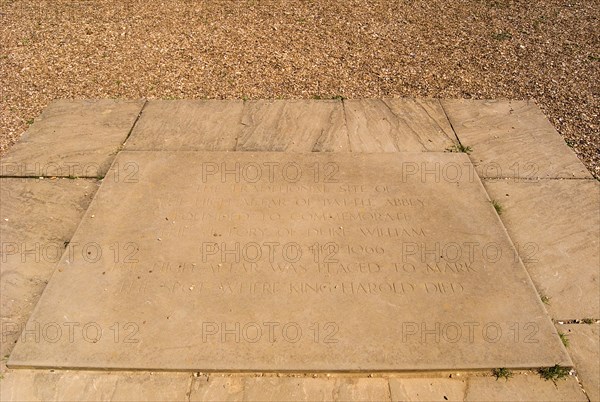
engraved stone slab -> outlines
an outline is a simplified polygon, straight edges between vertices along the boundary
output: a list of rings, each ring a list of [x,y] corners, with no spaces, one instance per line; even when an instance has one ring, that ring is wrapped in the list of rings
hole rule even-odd
[[[465,154],[236,153],[202,152],[123,152],[119,154],[72,240],[73,253],[65,253],[10,358],[10,367],[45,367],[257,371],[352,371],[456,369],[506,367],[536,367],[571,363],[472,166]],[[119,171],[126,166],[135,166],[134,174]]]
[[[42,176],[71,177],[85,177],[98,178],[105,174],[119,149],[129,134],[144,104],[144,100],[71,100],[63,99],[52,102],[35,121],[22,137],[0,161],[0,176],[11,177],[38,177]]]

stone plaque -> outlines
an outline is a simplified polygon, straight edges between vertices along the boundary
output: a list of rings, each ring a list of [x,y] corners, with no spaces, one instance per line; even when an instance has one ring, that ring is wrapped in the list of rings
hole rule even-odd
[[[66,251],[11,356],[10,367],[32,367],[252,371],[377,371],[449,369],[526,368],[571,363],[515,250],[466,155],[446,153],[328,154],[185,152],[124,152],[119,154]]]

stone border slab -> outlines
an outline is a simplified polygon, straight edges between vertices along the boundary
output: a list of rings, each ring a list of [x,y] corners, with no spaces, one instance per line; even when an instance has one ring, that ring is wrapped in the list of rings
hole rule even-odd
[[[547,308],[552,317],[558,320],[593,318],[600,318],[600,182],[589,180],[545,180],[537,181],[484,180],[484,184],[491,198],[496,200],[502,208],[501,218],[515,244],[524,263],[541,295],[549,298]]]
[[[463,401],[467,387],[467,379],[435,378],[390,378],[389,381],[391,393],[391,399],[394,401]]]
[[[9,177],[81,177],[96,178],[103,177],[121,146],[129,134],[146,101],[140,100],[119,100],[103,99],[101,100],[56,100],[49,105],[22,137],[0,160],[0,176]]]
[[[200,376],[194,379],[191,390],[190,401],[206,401],[210,400],[229,401],[358,401],[390,401],[390,393],[387,378],[334,378],[278,377],[216,376]]]
[[[271,100],[242,101],[232,100],[180,100],[164,101],[150,100],[125,147],[128,150],[186,150],[296,152],[375,152],[444,151],[454,146],[456,138],[439,101],[432,99],[368,99],[364,100]]]
[[[242,120],[243,128],[235,149],[241,151],[276,151],[299,152],[349,152],[348,135],[345,120],[343,102],[335,100],[260,100],[245,102]]]
[[[249,101],[227,100],[192,100],[156,101],[150,100],[124,149],[131,150],[186,150],[235,151],[341,152],[348,151],[348,138],[342,102],[333,100],[265,100]]]
[[[525,179],[546,178],[593,178],[582,163],[566,144],[535,103],[531,101],[499,100],[461,100],[441,100],[442,105],[462,145],[472,147],[471,157],[481,178],[521,178]]]
[[[28,401],[115,401],[157,401],[155,402],[189,400],[189,392],[192,376],[188,373],[153,373],[109,372],[61,371],[50,372],[43,370],[17,370],[6,374],[0,383],[0,399],[5,402]]]
[[[14,345],[53,272],[98,187],[97,181],[86,179],[44,179],[0,178],[0,321],[2,341],[0,345],[0,357],[8,356]]]
[[[142,114],[125,145],[125,150],[168,150],[172,151],[183,150],[229,151],[235,150],[237,139],[241,134],[241,121],[244,102],[240,100],[149,100],[146,105]]]
[[[531,373],[523,375],[515,375],[508,380],[491,377],[473,377],[468,379],[468,386],[465,397],[465,401],[475,401],[479,402],[488,401],[496,401],[500,402],[511,401],[579,401],[586,402],[587,398],[575,378],[571,376],[558,380],[556,384],[551,381],[542,379],[536,374]]]
[[[565,335],[569,345],[567,349],[575,365],[577,375],[589,397],[591,401],[600,401],[600,324],[596,322],[592,324],[584,324],[586,323],[557,325],[557,328]]]
[[[415,152],[434,151],[443,152],[454,145],[456,138],[439,101],[434,99],[365,99],[363,100],[344,100],[344,107],[346,115],[351,151],[356,152]]]

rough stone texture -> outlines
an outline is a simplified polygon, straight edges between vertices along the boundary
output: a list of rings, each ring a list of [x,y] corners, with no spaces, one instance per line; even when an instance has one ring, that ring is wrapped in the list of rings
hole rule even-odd
[[[241,120],[244,101],[230,100],[226,101],[216,100],[149,100],[141,116],[125,146],[129,150],[188,150],[231,151],[235,149],[236,141],[242,130]]]
[[[578,377],[589,396],[591,401],[600,401],[600,324],[596,323],[590,325],[581,323],[583,324],[575,324],[557,325],[558,329],[567,336],[569,343],[568,351],[575,365]]]
[[[385,401],[390,400],[390,393],[388,380],[383,378],[341,378],[336,380],[336,388],[334,396],[334,399],[342,401]]]
[[[264,378],[254,377],[222,377],[214,376],[206,377],[202,376],[194,379],[190,400],[197,401],[217,400],[240,401],[262,400],[267,401],[284,401],[307,400],[323,401],[332,399],[334,382],[324,379],[286,378],[268,377]]]
[[[144,104],[143,100],[58,100],[51,103],[23,136],[0,161],[0,176],[25,176],[100,177],[104,175],[122,144],[126,139]]]
[[[65,248],[65,243],[69,242],[77,226],[98,186],[97,181],[82,179],[42,179],[0,178],[0,280],[0,319],[2,342],[0,342],[0,356],[6,356],[11,351],[23,327],[46,285]]]
[[[345,100],[344,103],[350,142],[350,147],[353,152],[399,152],[444,151],[454,145],[455,136],[443,110],[438,100],[416,99],[366,99],[364,100]]]
[[[235,150],[246,151],[277,151],[300,152],[340,152],[349,150],[348,137],[344,114],[344,107],[341,101],[331,100],[262,100],[245,102],[242,121],[243,129]]]
[[[95,343],[81,336],[71,343],[66,335],[54,342],[33,342],[21,339],[10,358],[13,367],[84,367],[152,369],[307,371],[462,369],[567,365],[571,363],[536,293],[477,177],[464,174],[431,175],[431,169],[471,165],[464,153],[388,153],[382,154],[310,153],[121,152],[108,177],[114,177],[114,170],[131,162],[140,169],[136,180],[105,180],[72,241],[81,244],[96,242],[103,250],[117,243],[121,252],[118,263],[109,252],[101,258],[63,258],[31,318],[29,324],[72,321],[97,324],[106,334]],[[279,166],[256,181],[254,168],[237,176],[231,170],[262,166]],[[293,162],[305,173],[296,183],[294,169],[286,177],[283,168]],[[296,243],[303,254],[296,260],[296,247],[283,254],[284,244]],[[448,238],[457,244],[472,244],[473,248],[447,247]],[[115,342],[111,330],[117,322],[122,336]],[[482,253],[491,242],[503,252]],[[273,253],[259,245],[278,241]],[[264,323],[277,322],[273,337]],[[233,256],[222,250],[249,250]],[[429,172],[425,179],[413,169]],[[315,182],[315,165],[320,173]]]
[[[49,372],[45,371],[17,370],[6,374],[0,383],[0,399],[7,402],[12,401],[155,401],[180,401],[187,400],[191,381],[191,373],[134,373],[114,372],[108,373],[98,372],[64,371]]]
[[[491,377],[472,377],[468,379],[468,385],[466,393],[465,401],[497,401],[501,402],[510,401],[588,401],[575,378],[570,376],[564,379],[557,380],[556,384],[551,381],[542,379],[537,375],[533,373],[515,375],[508,380]]]
[[[600,243],[600,183],[592,180],[542,180],[538,181],[486,180],[484,184],[491,198],[499,202],[503,210],[501,217],[540,294],[550,298],[546,307],[553,318],[561,320],[600,317],[599,297],[600,291]]]
[[[491,100],[482,101],[474,100],[441,100],[452,126],[463,146],[472,147],[471,157],[481,177],[494,178],[591,178],[590,174],[549,122],[535,103],[525,101]]]
[[[388,382],[386,378],[336,378],[276,377],[229,376],[225,377],[213,376],[201,376],[193,380],[190,401],[220,400],[237,401],[295,401],[299,400],[308,401],[375,401],[390,401]]]
[[[432,378],[390,378],[389,381],[391,393],[391,397],[393,401],[463,401],[465,396],[466,386],[467,388],[466,379]]]

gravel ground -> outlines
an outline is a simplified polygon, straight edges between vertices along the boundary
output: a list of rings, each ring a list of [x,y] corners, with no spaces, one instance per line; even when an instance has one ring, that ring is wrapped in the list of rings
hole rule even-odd
[[[2,0],[0,19],[0,85],[2,89],[0,132],[0,152],[5,152],[49,102],[56,98],[327,98],[340,95],[347,98],[380,97],[498,98],[535,99],[567,142],[595,175],[600,179],[600,1],[538,0],[457,0],[351,1],[347,0],[283,1],[166,1],[88,0],[20,1]]]

